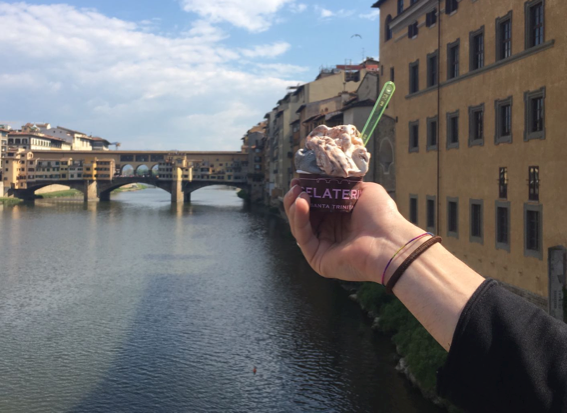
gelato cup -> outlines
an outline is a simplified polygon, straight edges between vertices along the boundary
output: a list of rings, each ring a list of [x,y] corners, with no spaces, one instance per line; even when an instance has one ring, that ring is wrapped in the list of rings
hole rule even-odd
[[[360,195],[360,184],[362,181],[362,177],[334,177],[326,175],[305,173],[300,172],[299,177],[301,188],[310,196],[310,209],[319,211],[351,213]]]
[[[311,209],[322,211],[351,213],[360,195],[360,184],[368,169],[370,156],[356,127],[352,125],[341,125],[331,128],[324,125],[318,125],[306,138],[305,147],[297,151],[295,157],[295,164],[303,190],[310,196]]]

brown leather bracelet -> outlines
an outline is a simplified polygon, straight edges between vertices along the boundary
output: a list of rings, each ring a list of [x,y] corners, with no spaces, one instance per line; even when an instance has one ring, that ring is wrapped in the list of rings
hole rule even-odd
[[[421,245],[407,257],[404,261],[396,270],[392,276],[388,281],[386,286],[386,290],[388,294],[393,294],[393,289],[395,285],[410,265],[422,254],[428,249],[435,244],[442,241],[442,237],[436,236],[425,242]]]

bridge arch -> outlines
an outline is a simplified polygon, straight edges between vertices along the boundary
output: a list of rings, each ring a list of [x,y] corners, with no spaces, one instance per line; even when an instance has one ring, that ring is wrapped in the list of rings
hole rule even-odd
[[[72,189],[78,190],[84,194],[85,188],[84,181],[80,180],[76,181],[59,181],[29,182],[27,188],[17,190],[17,195],[20,198],[26,200],[33,200],[37,198],[36,191],[47,187],[55,185],[66,186]],[[14,190],[8,190],[8,194],[15,195],[16,193]]]
[[[149,175],[150,171],[150,168],[145,164],[139,164],[135,169],[134,175],[137,176],[142,176]]]
[[[120,176],[127,176],[134,175],[135,171],[135,169],[133,165],[129,164],[124,164],[126,165],[122,165],[120,169]],[[131,171],[132,172],[127,172],[127,171]]]

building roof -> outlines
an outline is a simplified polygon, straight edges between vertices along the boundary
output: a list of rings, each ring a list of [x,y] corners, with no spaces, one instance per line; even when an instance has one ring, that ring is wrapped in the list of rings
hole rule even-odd
[[[344,111],[352,108],[359,107],[372,107],[375,105],[376,101],[372,99],[365,99],[367,100],[359,101],[350,101],[353,103],[350,103],[344,106],[341,110]]]
[[[66,128],[65,127],[57,126],[57,128],[62,129],[69,132],[76,134],[85,135],[86,138],[86,134],[82,132],[77,131]]]
[[[378,8],[388,0],[379,0],[370,7],[374,8]]]
[[[11,136],[31,136],[39,138],[47,139],[67,143],[67,141],[63,139],[44,134],[31,132],[9,132],[8,134],[9,138]]]
[[[294,120],[294,121],[289,124],[292,125],[296,124],[300,122],[300,119],[298,119]]]
[[[296,111],[296,113],[300,113],[306,106],[306,104],[302,104]]]

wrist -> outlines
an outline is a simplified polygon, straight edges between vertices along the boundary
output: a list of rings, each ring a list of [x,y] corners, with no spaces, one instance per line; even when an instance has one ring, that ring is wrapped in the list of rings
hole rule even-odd
[[[402,218],[403,221],[397,225],[393,225],[389,234],[379,238],[379,242],[375,242],[376,247],[373,256],[371,265],[369,269],[369,277],[370,281],[382,284],[382,277],[384,273],[384,285],[395,270],[412,251],[430,237],[425,237],[417,239],[401,251],[399,250],[411,240],[427,232]],[[384,272],[390,261],[390,264],[385,273]]]

